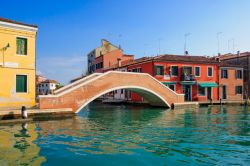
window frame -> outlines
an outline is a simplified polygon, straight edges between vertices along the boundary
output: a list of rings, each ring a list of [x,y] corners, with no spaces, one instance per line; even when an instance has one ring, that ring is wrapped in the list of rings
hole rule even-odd
[[[236,79],[243,79],[243,73],[242,69],[236,69]],[[238,71],[242,72],[241,73],[241,78],[238,78]]]
[[[228,79],[228,69],[226,68],[221,68],[221,79]],[[223,72],[223,71],[227,71],[227,77],[224,77]],[[223,77],[222,78],[222,76],[223,76]]]
[[[235,88],[235,94],[238,95],[242,95],[243,93],[243,86],[241,85],[236,85]],[[238,93],[238,89],[236,89],[240,87],[241,89],[241,93]]]
[[[179,66],[177,65],[171,65],[170,68],[170,76],[173,77],[178,77],[179,75]],[[177,67],[177,75],[172,75],[172,67]]]
[[[170,87],[172,85],[174,86],[174,90],[172,91],[176,92],[176,84],[168,84],[170,85],[167,85],[168,88],[172,90]]]
[[[28,75],[29,76],[28,74],[16,74],[15,77],[15,93],[20,94],[27,94],[29,91],[29,86],[28,88],[29,82],[28,77],[29,79]],[[16,89],[17,85],[17,76],[26,76],[27,81],[26,82],[26,92],[17,92],[17,87]]]
[[[194,69],[194,76],[197,77],[201,77],[201,67],[199,66],[195,66]],[[196,75],[196,68],[199,68],[199,75]]]
[[[153,73],[157,76],[165,76],[164,75],[164,65],[154,65],[154,72],[156,73]],[[157,73],[157,69],[156,68],[158,67],[162,67],[163,68],[163,72],[162,75],[161,74],[159,75]]]
[[[198,85],[198,90],[197,88],[198,92],[198,96],[201,97],[206,97],[207,95],[207,88],[206,87],[202,87]],[[201,95],[199,92],[199,88],[204,88],[204,95]]]
[[[214,77],[213,76],[213,66],[208,66],[207,69],[207,77]],[[212,72],[211,76],[209,76],[209,69],[210,67]]]
[[[17,56],[21,56],[24,57],[28,56],[28,38],[24,36],[16,36],[16,41],[15,39],[16,43],[16,52],[15,52]],[[26,39],[26,54],[18,54],[17,51],[17,41],[18,37],[20,39]]]

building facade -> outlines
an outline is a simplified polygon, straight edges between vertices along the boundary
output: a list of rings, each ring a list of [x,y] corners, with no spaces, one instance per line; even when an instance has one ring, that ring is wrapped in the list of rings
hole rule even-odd
[[[219,66],[219,98],[223,100],[242,100],[244,95],[243,84],[243,76],[244,78],[243,68],[233,65],[225,63],[221,63]]]
[[[90,74],[96,72],[103,72],[104,67],[105,68],[108,68],[124,61],[134,60],[134,56],[132,55],[128,55],[124,54],[122,49],[112,44],[108,41],[103,39],[101,47],[98,47],[96,48],[88,54],[88,74]]]
[[[220,62],[218,58],[212,58],[203,56],[177,55],[160,55],[162,56],[150,57],[145,57],[137,59],[133,61],[122,63],[121,66],[117,65],[112,68],[109,68],[103,71],[115,70],[131,72],[136,72],[147,73],[149,74],[177,93],[181,94],[185,94],[185,101],[191,101],[206,102],[224,100],[242,100],[242,94],[241,92],[243,84],[241,77],[244,77],[243,70],[242,68],[225,63]],[[144,102],[143,98],[137,94],[128,90],[118,90],[114,92],[114,98],[121,100],[121,99],[128,100],[136,102]],[[222,77],[221,73],[225,72],[226,69],[228,72],[228,77]]]
[[[38,27],[34,25],[30,25],[6,19],[0,17],[0,60],[0,79],[1,77],[0,86],[0,108],[19,108],[22,106],[31,107],[35,106],[36,80],[36,39]]]
[[[243,67],[244,71],[243,72],[243,79],[244,83],[243,90],[244,95],[242,96],[245,98],[247,98],[247,96],[250,96],[250,52],[246,52],[242,53],[238,52],[237,54],[227,54],[219,56],[217,57],[221,60],[219,61],[225,62],[232,65],[235,65]]]
[[[59,84],[57,81],[53,80],[52,80],[46,79],[48,80],[43,81],[38,84],[37,85],[37,94],[40,95],[46,95],[53,94]]]
[[[217,66],[218,62],[209,58],[202,56],[193,56],[171,55],[163,55],[150,58],[141,62],[129,65],[128,66],[128,72],[139,72],[148,73],[177,93],[181,94],[185,94],[185,101],[201,101],[218,100],[218,76],[218,71]],[[131,99],[138,101],[143,100],[136,94],[132,94]]]

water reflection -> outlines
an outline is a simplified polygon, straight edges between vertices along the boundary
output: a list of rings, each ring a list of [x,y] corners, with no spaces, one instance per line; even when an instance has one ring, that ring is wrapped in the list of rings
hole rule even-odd
[[[8,165],[39,165],[45,161],[45,157],[39,156],[40,148],[33,142],[37,139],[38,135],[36,131],[35,130],[36,127],[34,123],[29,124],[25,123],[23,124],[17,124],[9,126],[0,126],[0,141],[1,139],[0,146],[0,164],[1,166]]]
[[[32,163],[48,165],[66,165],[73,164],[77,165],[81,164],[92,165],[144,165],[162,165],[166,164],[175,165],[187,165],[191,164],[198,165],[202,164],[209,165],[245,164],[250,163],[250,121],[249,111],[243,107],[229,106],[215,106],[196,109],[172,110],[165,110],[153,108],[126,106],[121,106],[97,105],[93,104],[83,111],[77,116],[69,119],[59,120],[42,121],[35,124],[27,124],[2,127],[1,132],[7,132],[4,134],[0,133],[0,139],[13,140],[8,147],[11,151],[8,153],[11,154],[14,150],[18,157],[8,158],[1,156],[1,161],[7,161],[18,162],[13,158],[19,158],[24,163]],[[45,158],[40,156],[46,156],[46,163]]]
[[[248,112],[240,107],[225,107],[215,106],[207,108],[202,108],[195,110],[166,110],[139,107],[135,107],[105,106],[99,108],[93,105],[81,115],[65,121],[63,123],[51,121],[47,122],[43,122],[39,124],[41,129],[39,132],[42,137],[38,143],[41,144],[65,145],[59,147],[78,155],[124,154],[136,155],[141,149],[145,153],[150,153],[160,157],[173,158],[177,156],[182,158],[181,162],[189,163],[197,160],[198,163],[204,163],[209,164],[224,161],[220,159],[221,155],[225,158],[230,157],[235,151],[249,162],[250,158],[245,152],[246,149],[238,147],[237,145],[248,146],[250,142],[249,137],[249,117]],[[234,162],[238,160],[229,160],[229,162]]]

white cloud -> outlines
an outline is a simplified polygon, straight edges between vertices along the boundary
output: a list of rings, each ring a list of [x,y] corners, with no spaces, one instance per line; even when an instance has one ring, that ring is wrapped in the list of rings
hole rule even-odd
[[[82,56],[51,56],[47,57],[37,58],[37,72],[38,70],[41,74],[42,72],[44,76],[50,79],[54,79],[63,84],[67,84],[70,80],[81,75],[86,69],[87,64],[87,60],[86,57]]]

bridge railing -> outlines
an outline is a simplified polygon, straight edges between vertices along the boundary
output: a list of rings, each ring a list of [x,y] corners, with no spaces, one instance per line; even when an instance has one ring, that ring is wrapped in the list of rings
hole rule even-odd
[[[65,86],[59,89],[54,92],[55,95],[63,92],[69,89],[71,89],[71,88],[81,84],[89,80],[94,78],[95,77],[100,75],[104,73],[95,73],[93,74],[92,74],[76,81]]]

